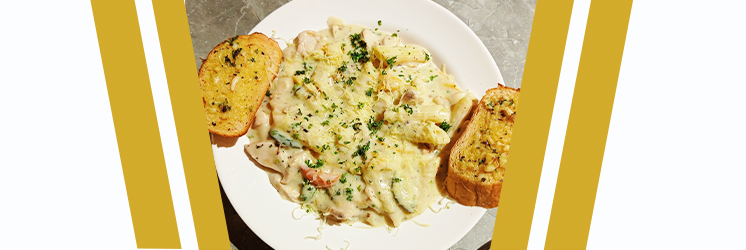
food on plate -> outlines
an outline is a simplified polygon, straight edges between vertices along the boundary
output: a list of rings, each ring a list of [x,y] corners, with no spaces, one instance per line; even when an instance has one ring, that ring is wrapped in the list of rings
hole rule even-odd
[[[479,103],[477,108],[465,130],[452,149],[449,160],[448,175],[446,181],[447,190],[451,197],[463,205],[493,208],[498,206],[508,155],[520,89],[515,89],[499,85],[498,88],[490,89]]]
[[[432,60],[433,55],[422,46],[402,43],[397,34],[358,25],[346,24],[339,18],[332,17],[327,20],[328,30],[301,32],[283,52],[284,58],[278,77],[266,93],[267,97],[257,112],[252,128],[247,135],[252,140],[245,148],[250,157],[266,169],[272,185],[284,199],[298,203],[306,210],[331,224],[362,222],[375,227],[382,226],[397,227],[404,221],[422,213],[441,196],[436,174],[445,174],[445,162],[440,162],[449,154],[442,150],[448,143],[477,100],[474,95],[459,88],[451,76],[440,70]]]
[[[207,124],[210,132],[227,137],[236,137],[244,135],[248,130],[271,82],[275,79],[282,59],[282,52],[277,42],[260,33],[254,33],[250,35],[236,36],[222,42],[213,49],[204,61],[199,71],[199,79],[202,92]]]

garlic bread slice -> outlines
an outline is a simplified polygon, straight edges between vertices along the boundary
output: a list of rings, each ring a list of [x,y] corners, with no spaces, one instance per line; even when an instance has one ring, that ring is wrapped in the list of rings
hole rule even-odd
[[[479,206],[492,209],[498,205],[507,161],[518,99],[520,90],[498,85],[498,88],[490,89],[479,103],[475,112],[465,130],[452,149],[449,159],[449,164],[446,182],[447,190],[451,197],[461,204],[469,206]]]
[[[236,137],[244,135],[251,126],[255,114],[261,104],[270,84],[275,78],[278,73],[282,57],[282,52],[277,42],[260,33],[233,37],[222,42],[213,49],[204,61],[199,71],[199,79],[202,92],[207,124],[210,132],[227,137]]]

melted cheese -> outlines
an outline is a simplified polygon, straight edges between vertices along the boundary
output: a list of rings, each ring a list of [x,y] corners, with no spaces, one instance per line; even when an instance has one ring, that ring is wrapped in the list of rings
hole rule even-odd
[[[450,76],[441,71],[432,61],[429,52],[421,46],[401,43],[398,37],[386,32],[357,25],[349,25],[337,18],[328,19],[329,28],[321,31],[304,31],[283,51],[284,58],[278,78],[271,86],[248,135],[253,143],[245,147],[252,158],[270,170],[271,182],[283,198],[300,204],[324,219],[337,222],[361,222],[374,226],[399,226],[401,222],[421,214],[441,196],[436,178],[442,157],[449,153],[441,151],[450,141],[476,99],[473,94],[461,90]]]

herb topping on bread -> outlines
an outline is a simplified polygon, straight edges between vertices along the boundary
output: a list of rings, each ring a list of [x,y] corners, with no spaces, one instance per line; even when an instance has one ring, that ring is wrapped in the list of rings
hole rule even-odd
[[[446,184],[449,195],[462,205],[492,208],[498,206],[508,155],[513,125],[516,114],[516,108],[518,101],[519,90],[503,86],[488,90],[480,102],[466,129],[452,149],[449,159],[449,166]]]
[[[244,135],[250,127],[256,112],[261,104],[270,84],[275,78],[279,70],[279,66],[282,60],[282,53],[277,42],[260,33],[254,33],[250,35],[236,36],[222,42],[213,49],[204,61],[199,71],[199,79],[202,92],[207,124],[210,132],[228,137],[236,137]]]

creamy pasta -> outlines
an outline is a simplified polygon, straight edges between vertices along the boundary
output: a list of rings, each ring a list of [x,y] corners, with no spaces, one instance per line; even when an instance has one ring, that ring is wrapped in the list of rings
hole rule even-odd
[[[444,73],[433,63],[431,54],[423,47],[411,44],[403,44],[397,34],[357,25],[345,24],[341,19],[332,17],[327,20],[328,28],[320,31],[302,31],[284,51],[284,57],[277,80],[272,84],[248,134],[253,141],[245,147],[250,157],[267,169],[272,184],[284,199],[301,204],[304,209],[331,223],[342,222],[346,223],[361,222],[374,226],[398,226],[404,221],[422,213],[441,196],[437,174],[445,166],[443,147],[449,143],[476,100],[473,94],[461,90],[450,76]]]

